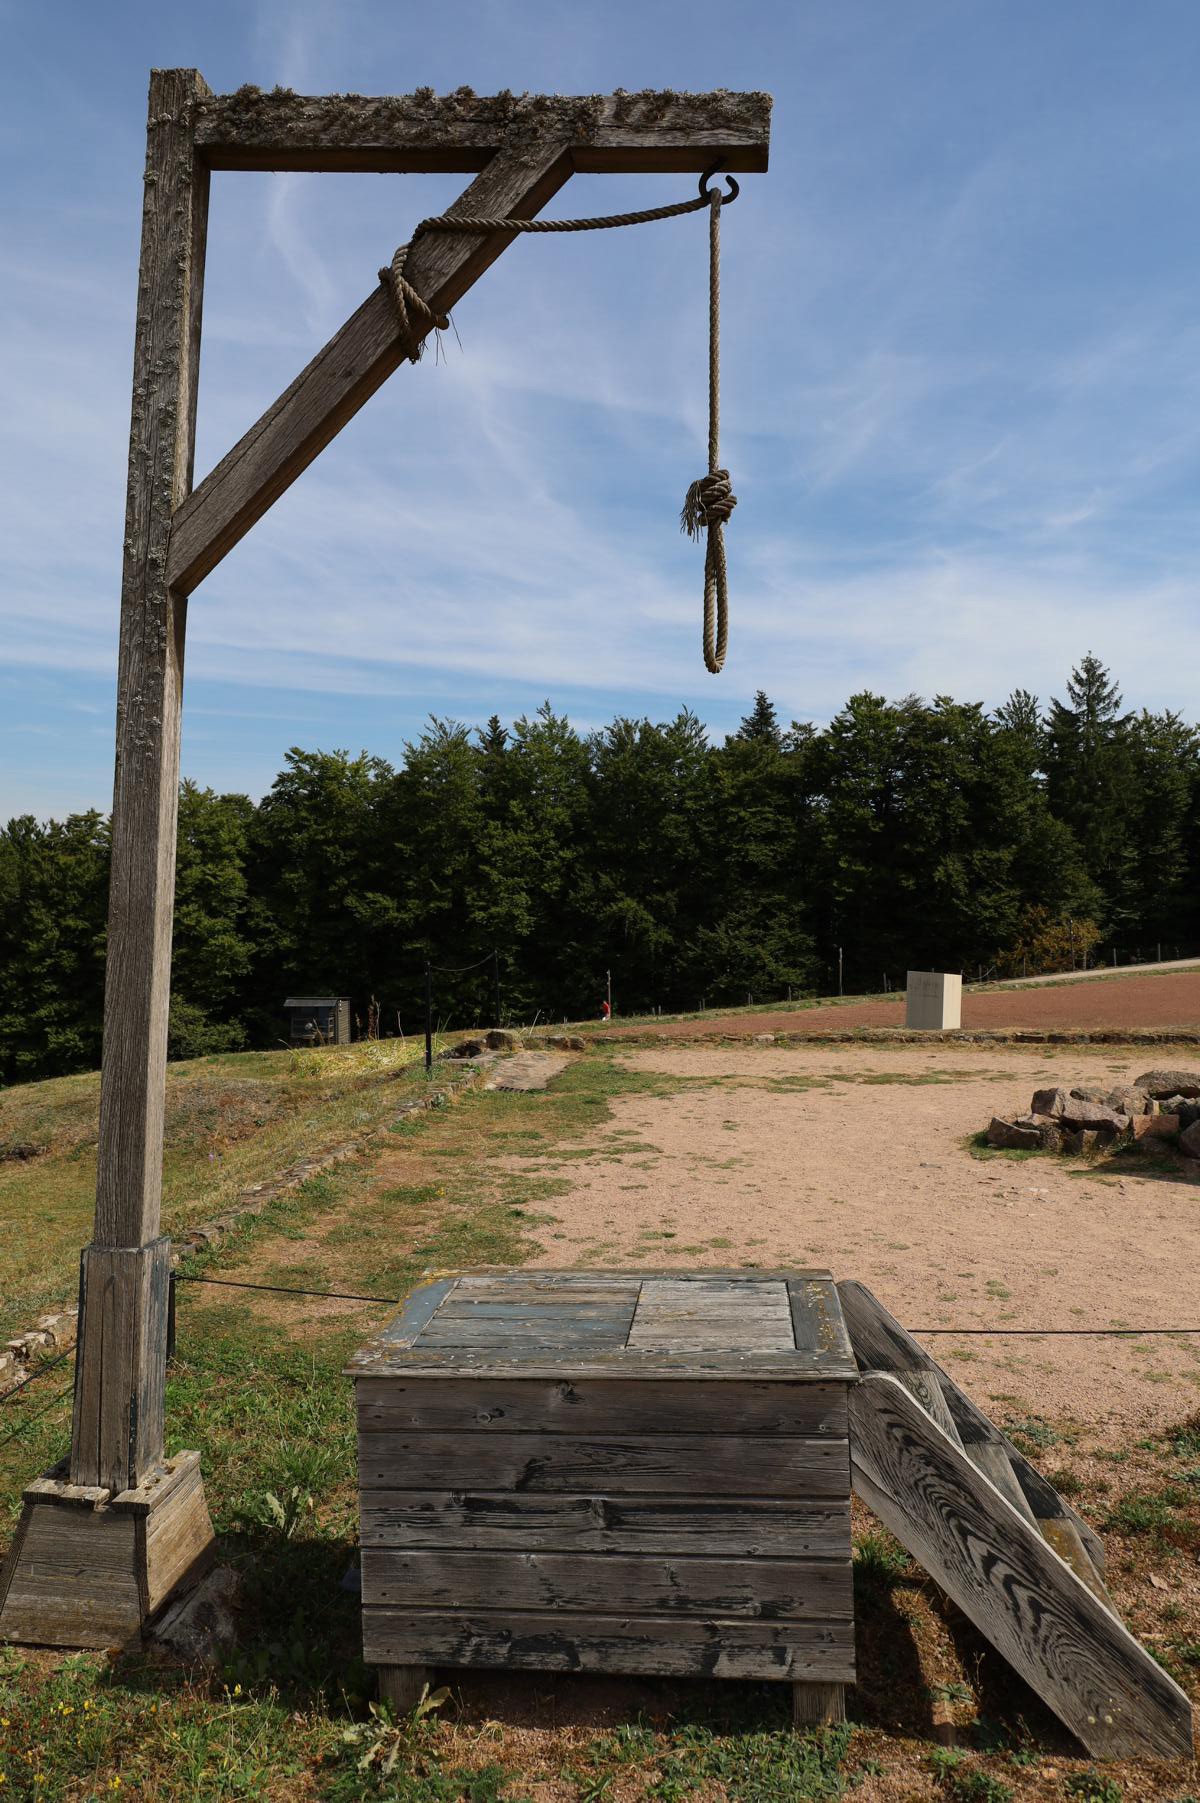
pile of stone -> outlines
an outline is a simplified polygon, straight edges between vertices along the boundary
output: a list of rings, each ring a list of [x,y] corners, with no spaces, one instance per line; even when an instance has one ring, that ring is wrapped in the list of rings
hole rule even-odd
[[[1110,1089],[1050,1087],[1035,1091],[1029,1112],[1008,1120],[993,1117],[986,1136],[991,1146],[1009,1149],[1049,1150],[1076,1156],[1108,1147],[1120,1140],[1148,1154],[1178,1151],[1190,1162],[1200,1161],[1200,1072],[1151,1070],[1130,1082]]]

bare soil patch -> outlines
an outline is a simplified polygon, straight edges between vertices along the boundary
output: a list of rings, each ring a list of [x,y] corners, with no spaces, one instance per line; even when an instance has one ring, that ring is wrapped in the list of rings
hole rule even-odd
[[[1036,1029],[1050,1031],[1138,1028],[1158,1031],[1200,1025],[1200,970],[1146,975],[1101,975],[1037,987],[970,991],[963,995],[962,1024],[965,1029]],[[667,1038],[695,1038],[698,1034],[737,1031],[798,1033],[848,1030],[858,1027],[903,1027],[905,1006],[903,995],[894,1000],[845,1001],[809,1008],[748,1014],[726,1019],[698,1017],[639,1028],[639,1033],[656,1032]]]
[[[514,1156],[507,1167],[565,1178],[568,1190],[551,1204],[554,1222],[537,1227],[538,1264],[819,1267],[865,1282],[914,1331],[958,1327],[997,1333],[940,1336],[928,1342],[969,1391],[1003,1416],[1071,1420],[1120,1433],[1150,1430],[1193,1411],[1200,1400],[1200,1335],[1125,1339],[999,1337],[1018,1327],[1200,1327],[1195,1275],[1200,1244],[1200,1184],[1163,1175],[1046,1155],[974,1156],[968,1141],[993,1116],[1026,1104],[1030,1089],[1043,1082],[1110,1084],[1138,1073],[1146,1057],[1112,1049],[939,1046],[631,1049],[620,1059],[631,1071],[686,1080],[678,1089],[613,1097],[611,1122],[582,1147]]]

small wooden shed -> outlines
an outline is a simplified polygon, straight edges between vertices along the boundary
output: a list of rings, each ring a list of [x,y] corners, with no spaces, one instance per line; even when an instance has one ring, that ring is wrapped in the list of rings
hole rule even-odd
[[[845,1684],[854,1680],[847,1397],[858,1373],[833,1282],[824,1272],[520,1272],[450,1277],[419,1288],[394,1323],[355,1356],[349,1368],[357,1384],[365,1658],[380,1667],[381,1692],[400,1707],[412,1705],[431,1666],[450,1666],[768,1679],[792,1683],[798,1721],[839,1719]]]
[[[290,1029],[290,1040],[293,1045],[348,1044],[351,1040],[350,997],[287,997],[284,1006],[289,1015]]]

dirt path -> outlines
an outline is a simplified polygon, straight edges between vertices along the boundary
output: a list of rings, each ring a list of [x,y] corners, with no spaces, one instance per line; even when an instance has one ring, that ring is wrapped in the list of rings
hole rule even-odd
[[[506,1161],[509,1169],[566,1178],[569,1191],[550,1205],[555,1220],[537,1229],[542,1265],[813,1265],[864,1281],[910,1327],[1200,1326],[1196,1273],[1200,1241],[1200,1186],[1135,1170],[1119,1177],[1066,1159],[973,1158],[962,1143],[994,1114],[1025,1107],[1034,1084],[1050,1080],[1110,1084],[1146,1068],[1145,1050],[1133,1061],[1110,1048],[1017,1049],[942,1045],[933,1047],[697,1048],[631,1050],[621,1056],[630,1070],[664,1078],[666,1093],[618,1096],[610,1124],[565,1158],[556,1150]],[[1013,1413],[1134,1431],[1182,1417],[1200,1406],[1199,1336],[1126,1340],[943,1337],[929,1343],[976,1398]],[[1165,1047],[1157,1063],[1195,1062],[1195,1053],[1174,1058]]]
[[[1190,970],[1158,974],[1099,976],[1043,986],[964,992],[961,1021],[964,1028],[1075,1030],[1130,1027],[1157,1030],[1200,1025],[1200,971]],[[657,1026],[639,1024],[638,1033],[658,1032],[663,1038],[694,1037],[707,1032],[807,1032],[904,1025],[904,998],[887,1001],[848,1001],[810,1008],[719,1017],[694,1017]]]

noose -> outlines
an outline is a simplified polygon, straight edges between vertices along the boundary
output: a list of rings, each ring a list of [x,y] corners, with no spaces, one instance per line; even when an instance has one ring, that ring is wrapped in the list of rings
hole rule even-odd
[[[728,644],[728,588],[724,528],[736,504],[728,471],[719,465],[720,386],[720,215],[722,206],[736,199],[740,189],[732,176],[726,176],[726,193],[707,185],[719,164],[702,175],[697,198],[638,212],[579,219],[552,220],[449,214],[428,217],[419,223],[408,242],[398,247],[390,263],[378,272],[393,301],[407,360],[415,363],[420,359],[428,332],[448,329],[449,316],[435,312],[404,274],[409,253],[421,236],[436,231],[460,233],[502,231],[527,234],[601,230],[659,221],[709,208],[709,387],[708,474],[689,485],[681,515],[681,529],[694,539],[707,531],[703,612],[703,652],[706,668],[715,675],[723,668]]]

